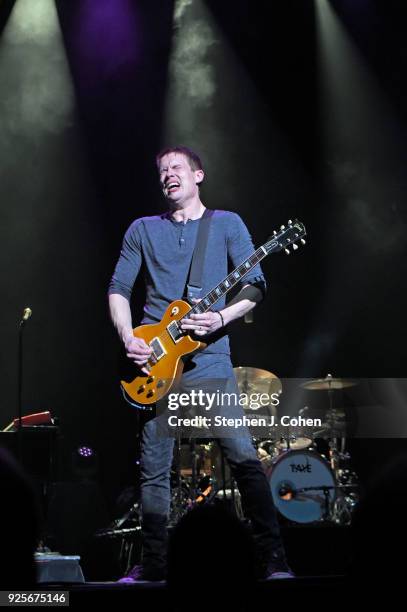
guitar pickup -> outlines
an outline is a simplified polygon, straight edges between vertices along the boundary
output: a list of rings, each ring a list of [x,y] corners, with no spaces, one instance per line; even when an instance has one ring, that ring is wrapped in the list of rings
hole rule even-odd
[[[149,344],[153,351],[153,356],[156,361],[157,361],[163,357],[166,353],[166,352],[161,342],[158,337],[155,337]]]
[[[176,343],[180,340],[181,340],[184,335],[184,333],[180,328],[177,321],[173,321],[167,326],[167,330],[170,336],[174,343]]]

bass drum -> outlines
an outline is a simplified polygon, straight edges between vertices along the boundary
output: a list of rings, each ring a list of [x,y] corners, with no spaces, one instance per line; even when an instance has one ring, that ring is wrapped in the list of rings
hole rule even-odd
[[[284,517],[296,523],[310,523],[331,518],[336,495],[336,484],[334,475],[327,461],[320,455],[314,451],[308,450],[289,451],[279,456],[268,471],[268,478],[275,506]]]

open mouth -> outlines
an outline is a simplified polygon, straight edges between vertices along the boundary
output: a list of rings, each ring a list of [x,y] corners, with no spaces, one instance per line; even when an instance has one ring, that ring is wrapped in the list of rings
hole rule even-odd
[[[166,189],[167,193],[173,193],[179,189],[181,184],[175,181],[170,181],[170,182],[166,184]]]

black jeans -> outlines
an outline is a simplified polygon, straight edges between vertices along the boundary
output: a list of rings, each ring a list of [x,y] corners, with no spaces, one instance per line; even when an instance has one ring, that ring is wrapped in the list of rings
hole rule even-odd
[[[246,518],[250,520],[254,536],[256,540],[260,564],[265,566],[274,559],[284,557],[284,553],[277,516],[269,484],[252,442],[251,434],[247,428],[241,427],[235,431],[222,427],[217,428],[213,427],[212,432],[230,466],[232,474],[236,481],[241,496],[242,506]],[[163,570],[166,564],[166,527],[171,503],[170,475],[175,438],[163,433],[163,422],[167,415],[162,415],[148,421],[144,426],[142,438],[141,467],[141,492],[143,531],[143,568]],[[182,379],[182,389],[204,388],[208,380],[213,389],[213,381],[223,381],[222,391],[229,393],[239,393],[229,355],[216,355],[198,354],[193,360],[194,369],[185,372]],[[238,418],[243,416],[243,409],[237,402],[222,408],[222,414],[228,418]]]

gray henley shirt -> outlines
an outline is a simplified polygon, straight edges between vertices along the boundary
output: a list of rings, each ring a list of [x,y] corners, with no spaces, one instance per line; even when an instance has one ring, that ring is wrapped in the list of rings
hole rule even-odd
[[[168,212],[162,215],[138,218],[132,223],[125,234],[120,255],[110,282],[108,293],[121,295],[130,301],[134,283],[143,263],[145,272],[146,296],[142,324],[152,323],[160,321],[166,309],[171,302],[184,296],[197,235],[199,220],[189,220],[185,223],[175,221]],[[206,251],[202,282],[202,298],[228,275],[228,265],[232,269],[236,267],[254,252],[253,242],[247,228],[237,213],[221,210],[215,210],[211,220]],[[230,354],[228,334],[223,328],[221,333],[202,339],[209,344],[203,352]],[[241,286],[247,284],[260,283],[265,291],[266,283],[259,263],[241,280]],[[225,305],[225,295],[215,304],[215,309],[222,309]]]

